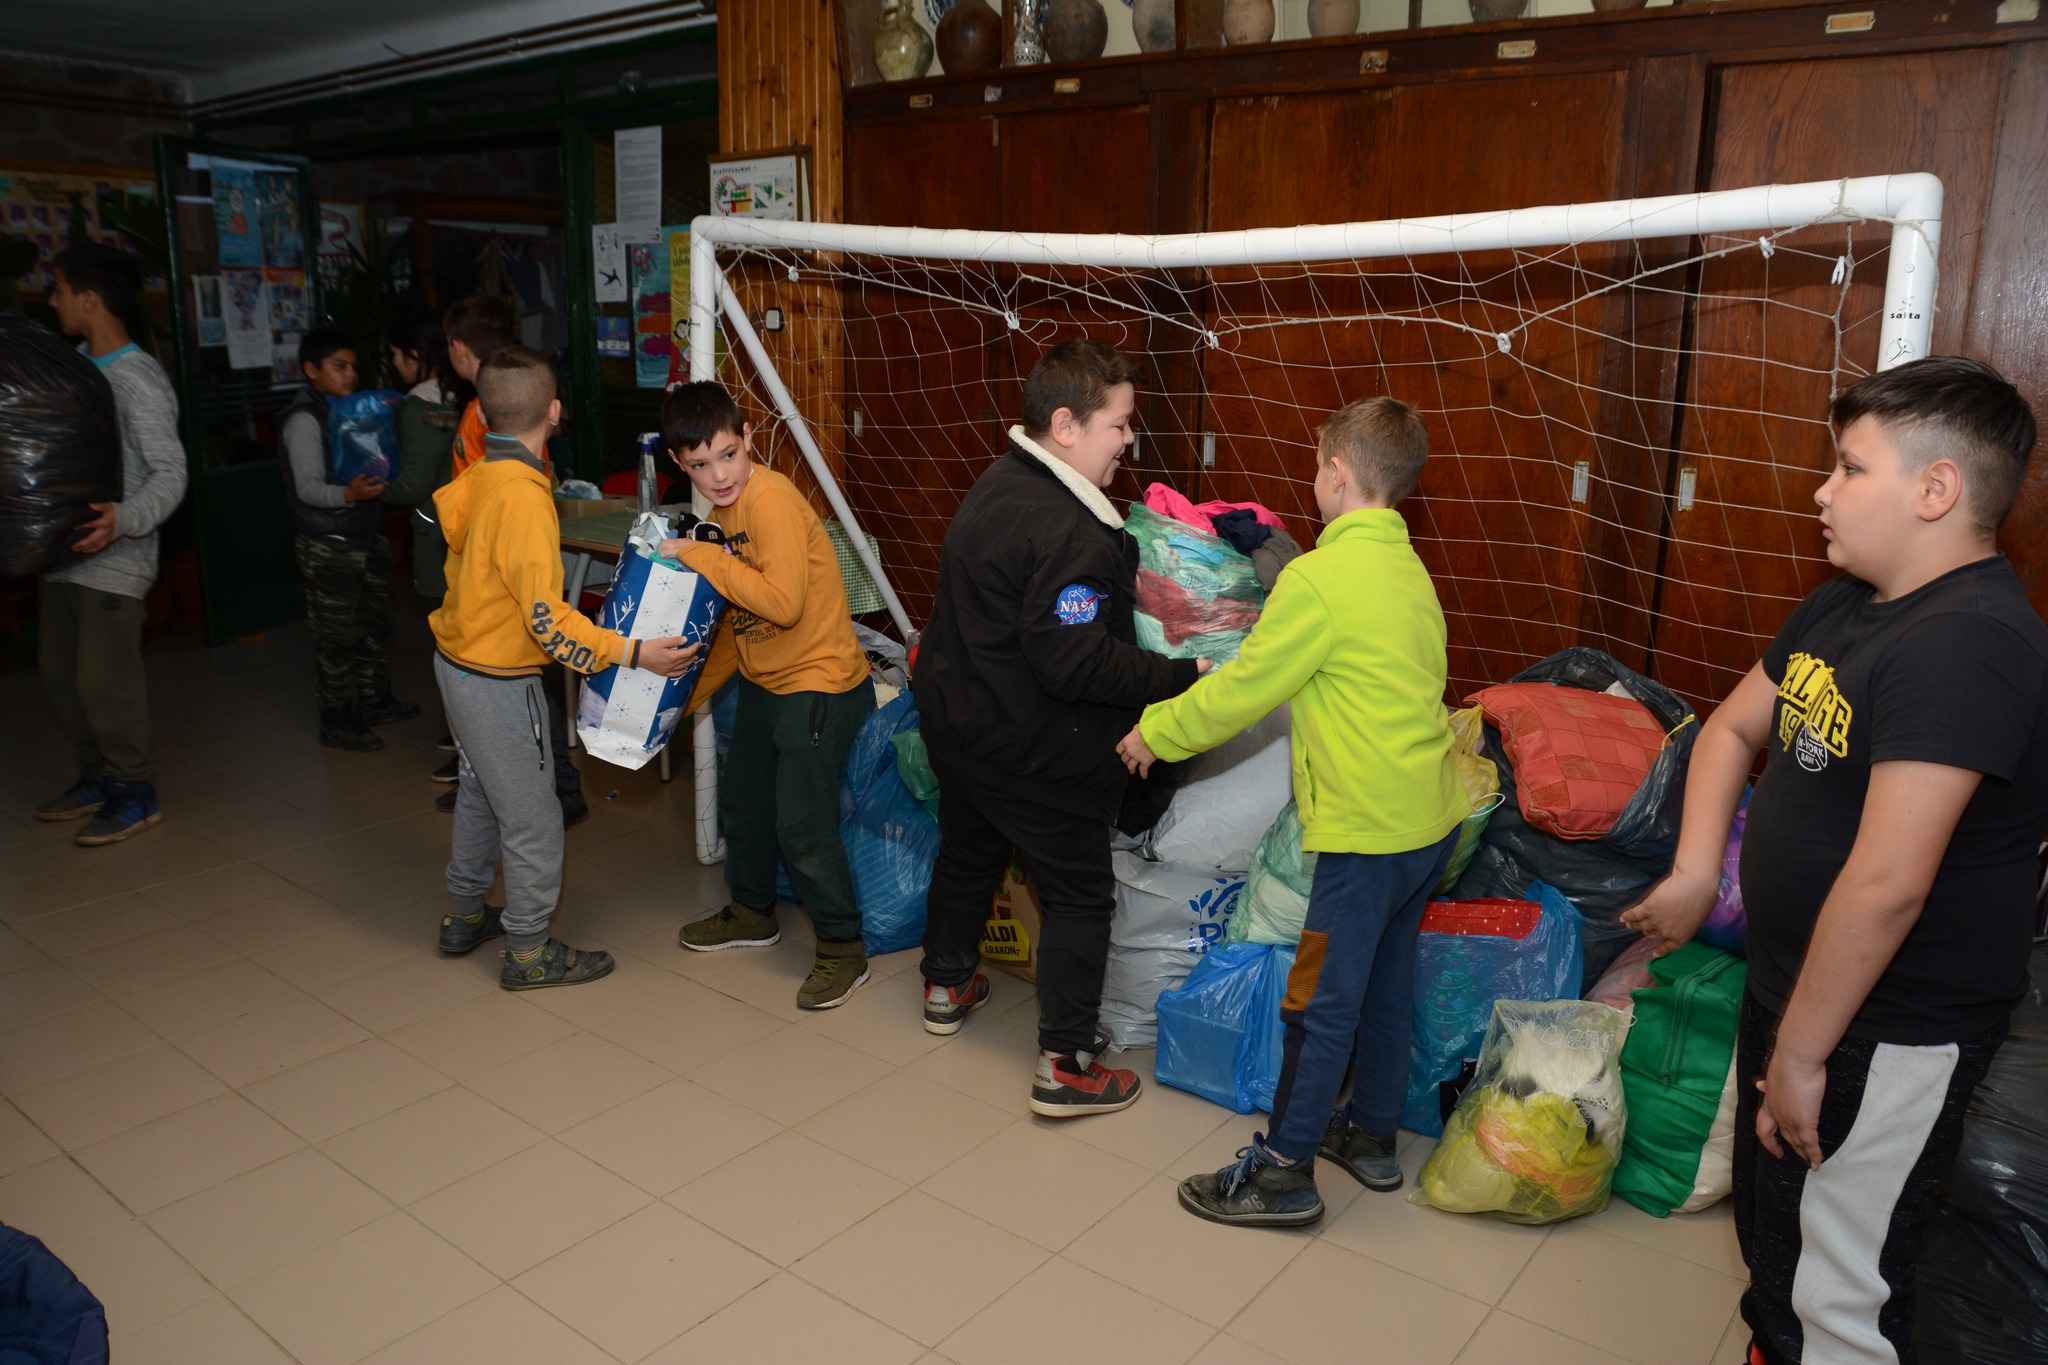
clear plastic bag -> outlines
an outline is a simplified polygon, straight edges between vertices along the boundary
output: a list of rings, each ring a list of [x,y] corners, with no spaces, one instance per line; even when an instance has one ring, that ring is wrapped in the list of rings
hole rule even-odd
[[[123,495],[123,465],[120,432],[111,387],[95,366],[52,331],[19,314],[0,312],[0,577],[24,576],[60,568],[81,558],[71,547],[79,528],[94,517],[90,502],[119,501]]]
[[[1263,607],[1267,596],[1249,556],[1239,553],[1222,538],[1153,511],[1142,504],[1131,505],[1124,526],[1140,547],[1136,626],[1139,645],[1170,657],[1207,658],[1220,662],[1235,658],[1244,638]]]
[[[1471,811],[1459,828],[1459,836],[1445,873],[1435,890],[1438,895],[1448,894],[1474,856],[1493,813],[1502,801],[1498,768],[1484,753],[1484,715],[1482,707],[1474,706],[1450,712],[1449,723],[1453,738],[1452,753]]]
[[[328,433],[330,456],[336,478],[345,484],[362,475],[381,482],[395,478],[399,470],[400,451],[394,411],[405,395],[390,390],[365,390],[329,400]]]
[[[1617,1060],[1622,1030],[1621,1016],[1607,1006],[1581,1001],[1536,1002],[1503,1000],[1495,1005],[1473,1078],[1437,1145],[1421,1169],[1409,1201],[1458,1213],[1482,1213],[1510,1223],[1546,1224],[1595,1213],[1606,1206],[1624,1135],[1626,1108]]]
[[[1317,856],[1302,849],[1303,834],[1295,802],[1289,799],[1261,839],[1253,855],[1244,893],[1226,928],[1225,941],[1291,947],[1297,943],[1305,920]]]

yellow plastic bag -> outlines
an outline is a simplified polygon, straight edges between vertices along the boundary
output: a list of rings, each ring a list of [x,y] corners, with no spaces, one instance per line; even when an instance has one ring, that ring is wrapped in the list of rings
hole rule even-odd
[[[1450,713],[1449,723],[1453,739],[1452,754],[1472,810],[1460,827],[1458,840],[1444,876],[1436,888],[1436,895],[1447,895],[1473,858],[1492,813],[1502,800],[1497,765],[1483,754],[1483,708],[1476,705]]]

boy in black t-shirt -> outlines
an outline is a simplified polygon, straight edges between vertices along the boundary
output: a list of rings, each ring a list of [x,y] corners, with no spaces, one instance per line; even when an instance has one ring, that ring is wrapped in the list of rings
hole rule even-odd
[[[1739,1100],[1733,1206],[1750,1285],[1742,1301],[1753,1361],[1910,1362],[1918,1234],[1958,1148],[1965,1105],[2003,1038],[2009,1009],[2027,988],[2039,841],[2048,822],[2048,633],[1994,539],[2023,479],[2037,427],[2025,399],[1988,365],[1935,356],[1868,377],[1838,396],[1830,412],[1839,464],[1816,496],[1835,577],[1801,601],[1765,654],[1704,727],[1691,761],[1679,850],[1671,873],[1623,922],[1676,943],[1690,938],[1713,904],[1725,835],[1757,751],[1769,745],[1769,761],[1751,799],[1741,859],[1750,969],[1738,1044]]]

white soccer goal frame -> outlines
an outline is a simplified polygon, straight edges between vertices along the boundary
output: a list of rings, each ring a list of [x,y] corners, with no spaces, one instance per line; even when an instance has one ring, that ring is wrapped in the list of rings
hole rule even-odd
[[[706,215],[692,221],[689,356],[692,379],[715,379],[715,337],[720,315],[751,363],[907,642],[914,628],[806,422],[717,262],[721,245],[910,257],[937,260],[1157,271],[1429,256],[1775,231],[1872,220],[1893,223],[1876,368],[1883,370],[1930,353],[1944,189],[1932,173],[1907,173],[1584,204],[1546,206],[1422,218],[1171,235],[1055,234],[774,221]],[[724,857],[718,825],[714,735],[707,707],[693,725],[697,856],[707,865]]]

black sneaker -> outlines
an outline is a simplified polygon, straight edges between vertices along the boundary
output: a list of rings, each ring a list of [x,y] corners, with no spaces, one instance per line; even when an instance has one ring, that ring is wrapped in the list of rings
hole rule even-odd
[[[1264,1145],[1264,1135],[1255,1133],[1250,1145],[1237,1153],[1237,1162],[1218,1171],[1189,1177],[1178,1187],[1181,1206],[1197,1216],[1220,1224],[1259,1227],[1304,1227],[1318,1222],[1326,1211],[1315,1184],[1313,1160],[1285,1167]]]
[[[610,973],[615,965],[612,955],[602,950],[577,950],[550,937],[530,962],[519,962],[509,947],[504,950],[500,981],[501,987],[508,990],[523,990],[582,984],[598,979]]]
[[[452,784],[458,782],[460,777],[460,761],[459,757],[452,757],[429,775],[433,782]]]
[[[440,752],[451,754],[456,754],[458,750],[452,734],[444,733],[436,742],[434,747]]]
[[[1398,1162],[1396,1134],[1377,1136],[1367,1132],[1341,1111],[1332,1118],[1320,1145],[1318,1155],[1331,1161],[1351,1175],[1370,1191],[1389,1192],[1401,1188],[1404,1178]]]
[[[469,952],[487,940],[502,936],[505,932],[502,922],[502,907],[485,904],[473,918],[452,913],[443,916],[439,936],[439,949],[446,954],[455,955]]]
[[[100,810],[108,798],[104,780],[82,769],[78,780],[64,793],[38,805],[34,811],[38,820],[49,822],[62,822],[89,816]]]
[[[402,701],[387,691],[359,705],[357,714],[365,724],[371,726],[412,720],[423,714],[420,704]]]
[[[371,752],[384,748],[384,741],[364,725],[358,715],[350,708],[323,709],[320,716],[319,741],[321,745],[353,752]]]
[[[956,1033],[963,1027],[966,1016],[990,998],[992,988],[988,976],[977,972],[969,984],[956,988],[942,986],[926,981],[925,986],[923,1016],[925,1031],[936,1035],[949,1036]]]
[[[1104,1068],[1091,1054],[1056,1054],[1040,1049],[1029,1105],[1033,1113],[1050,1118],[1067,1118],[1120,1111],[1134,1104],[1142,1087],[1138,1075],[1132,1070]]]
[[[589,809],[582,792],[578,791],[557,793],[562,812],[564,830],[571,828],[587,819],[589,814]]]
[[[452,814],[456,807],[459,795],[460,786],[451,786],[435,799],[435,808],[443,814]]]

